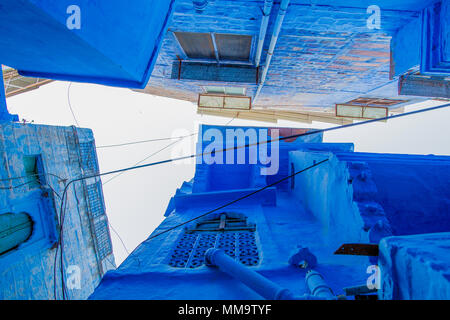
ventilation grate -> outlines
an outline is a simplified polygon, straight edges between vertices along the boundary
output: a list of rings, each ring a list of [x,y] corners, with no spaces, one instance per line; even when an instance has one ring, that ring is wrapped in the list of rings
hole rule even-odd
[[[94,230],[97,244],[98,248],[98,252],[100,259],[103,259],[112,253],[112,246],[111,242],[108,228],[108,224],[105,216],[103,219],[97,219],[94,223]]]
[[[226,254],[247,266],[256,266],[259,262],[259,254],[255,236],[255,232],[248,231],[242,232],[217,232],[205,233],[201,232],[188,234],[184,233],[177,242],[173,250],[170,255],[168,264],[172,267],[177,268],[196,268],[204,265],[204,257],[207,250],[211,248],[216,248],[224,250]]]
[[[82,169],[85,175],[86,174],[97,174],[99,171],[98,163],[97,162],[96,151],[95,146],[93,141],[88,142],[80,143],[79,142],[80,148],[80,152],[82,165]]]
[[[101,195],[100,186],[100,182],[96,182],[98,183],[91,184],[86,186],[89,204],[89,207],[92,218],[96,218],[101,216],[105,214],[105,211]]]

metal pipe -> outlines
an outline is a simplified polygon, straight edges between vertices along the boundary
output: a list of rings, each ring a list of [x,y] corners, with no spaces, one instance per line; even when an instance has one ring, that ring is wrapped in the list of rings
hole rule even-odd
[[[237,262],[229,256],[222,250],[211,248],[205,253],[205,258],[207,265],[217,266],[222,272],[226,273],[242,282],[244,284],[266,299],[271,300],[291,300],[295,299],[294,294],[288,289],[283,288],[252,270]]]
[[[271,42],[270,42],[265,64],[262,71],[261,80],[256,93],[253,99],[253,103],[256,100],[265,82],[267,74],[271,61],[278,38],[284,19],[286,12],[290,2],[290,0],[281,0],[280,6],[272,35]]]
[[[256,272],[235,261],[222,250],[213,248],[209,248],[205,254],[205,261],[207,266],[216,266],[223,272],[235,278],[263,297],[268,300],[318,300],[335,299],[335,297],[331,290],[325,283],[321,275],[313,270],[309,271],[306,278],[306,282],[312,294],[305,294],[301,296],[297,296],[293,292],[286,288],[283,288]]]
[[[255,67],[259,67],[262,51],[265,38],[267,32],[270,15],[272,8],[273,4],[273,0],[265,0],[264,7],[262,11],[263,16],[262,18],[259,35],[257,48],[255,56]]]
[[[335,299],[335,295],[333,293],[331,289],[325,282],[321,274],[316,271],[312,270],[309,270],[306,275],[305,281],[309,289],[311,294],[316,297],[324,299]]]

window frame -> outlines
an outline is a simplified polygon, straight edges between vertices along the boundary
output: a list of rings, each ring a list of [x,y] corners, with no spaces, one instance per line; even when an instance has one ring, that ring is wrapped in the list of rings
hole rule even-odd
[[[232,64],[249,65],[253,65],[253,62],[256,49],[256,38],[255,34],[242,33],[232,32],[227,32],[195,31],[196,32],[181,30],[172,30],[171,32],[174,40],[178,48],[178,52],[177,57],[181,60],[189,61],[194,62],[204,62],[209,63],[214,62],[220,64]],[[215,34],[223,34],[243,36],[247,36],[251,37],[250,51],[248,60],[236,60],[220,59]],[[201,33],[206,33],[210,34],[212,42],[214,47],[214,51],[215,59],[199,58],[191,58],[187,55],[175,33],[184,33],[182,32]]]
[[[198,108],[209,109],[221,110],[242,111],[248,111],[252,109],[252,98],[249,96],[228,95],[214,94],[199,94],[197,104]],[[247,108],[234,108],[226,107],[226,100],[229,99],[237,99],[235,98],[244,99],[248,99],[249,103],[249,107]],[[211,106],[205,106],[201,105],[201,98],[204,97],[213,97],[222,98],[222,106],[217,107]]]
[[[206,86],[202,86],[204,93],[204,94],[211,95],[218,95],[233,96],[242,97],[246,96],[247,87],[231,86],[223,85],[225,86],[215,85],[204,85]],[[228,93],[226,92],[227,88],[240,89],[244,90],[242,94],[236,94]],[[223,92],[210,92],[209,93],[208,88],[213,88],[211,87],[222,88],[223,90]]]
[[[27,177],[27,182],[29,190],[36,188],[40,188],[47,184],[46,178],[46,174],[41,154],[34,154],[30,155],[23,155],[23,161],[25,174],[23,175]],[[34,159],[34,167],[31,174],[27,167],[27,162]],[[31,176],[34,175],[34,177]]]

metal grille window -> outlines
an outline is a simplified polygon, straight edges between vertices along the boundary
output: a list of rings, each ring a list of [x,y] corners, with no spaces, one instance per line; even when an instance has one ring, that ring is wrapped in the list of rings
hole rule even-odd
[[[101,182],[99,181],[92,184],[86,185],[87,198],[91,222],[93,225],[93,230],[96,244],[98,252],[100,259],[104,259],[107,256],[112,253],[112,246],[108,226],[108,222],[103,201],[101,186]]]
[[[95,146],[93,141],[88,141],[90,142],[79,143],[80,149],[81,160],[82,168],[84,174],[94,174],[99,172],[99,170],[98,166]]]
[[[255,233],[256,225],[247,223],[247,218],[237,216],[233,217],[223,213],[214,219],[205,220],[197,224],[195,228],[187,229],[177,242],[174,249],[170,254],[168,263],[171,267],[180,268],[196,268],[204,265],[204,255],[209,248],[216,248],[224,250],[229,256],[248,266],[254,266],[258,264],[260,259],[258,249]]]
[[[251,52],[252,42],[252,36],[248,35],[229,34],[209,33],[177,32],[174,33],[181,47],[188,58],[195,59],[213,59],[225,61],[249,61]]]
[[[112,253],[112,247],[103,197],[101,181],[99,180],[93,183],[88,184],[87,180],[83,180],[83,188],[87,206],[91,233],[99,259],[102,260]],[[70,164],[80,163],[83,176],[90,175],[99,173],[99,169],[94,141],[79,142],[76,130],[70,132],[66,132],[66,136],[69,160]]]
[[[102,216],[104,217],[94,220],[94,231],[96,238],[98,250],[98,252],[100,259],[103,259],[112,253],[112,246],[106,216]]]
[[[99,182],[86,186],[88,198],[90,211],[92,216],[92,218],[96,218],[100,216],[105,214],[105,211],[101,195],[100,187],[100,183]]]
[[[69,162],[71,164],[77,163],[79,162],[79,158],[78,151],[76,147],[77,143],[77,139],[73,132],[67,132],[66,130],[65,135],[66,139],[67,147]]]

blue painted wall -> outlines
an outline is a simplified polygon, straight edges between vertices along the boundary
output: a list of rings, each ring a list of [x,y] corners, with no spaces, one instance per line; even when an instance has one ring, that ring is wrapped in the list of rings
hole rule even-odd
[[[367,267],[377,263],[377,259],[360,256],[340,256],[332,254],[343,243],[377,243],[384,238],[399,234],[450,231],[447,221],[448,208],[442,206],[450,200],[450,187],[447,176],[450,157],[421,156],[354,153],[352,144],[335,144],[321,143],[321,137],[317,136],[311,140],[299,138],[292,142],[280,142],[280,149],[286,148],[288,156],[280,158],[280,166],[286,174],[299,171],[327,158],[325,163],[298,175],[284,186],[277,186],[214,213],[217,217],[222,212],[231,212],[244,216],[256,226],[255,239],[259,259],[257,264],[248,267],[298,295],[308,292],[304,282],[305,271],[289,265],[289,258],[297,251],[299,246],[307,247],[317,257],[318,263],[317,269],[336,294],[342,294],[344,287],[365,284],[368,278]],[[182,227],[143,242],[124,262],[118,269],[107,273],[90,299],[260,299],[261,297],[238,281],[213,268],[202,265],[198,267],[189,267],[192,256],[181,257],[179,261],[183,267],[170,265],[179,247],[185,245],[186,230]],[[258,165],[220,164],[211,164],[197,164],[195,176],[190,182],[185,182],[173,197],[165,214],[166,218],[151,235],[157,234],[219,206],[254,191],[268,183],[268,176],[258,175]],[[421,214],[413,214],[417,223],[403,223],[417,207],[423,207]],[[209,142],[199,140],[199,150],[204,150]],[[443,286],[449,286],[450,278],[439,278]],[[419,288],[422,280],[412,277],[415,288]],[[201,132],[207,128],[222,131],[224,127],[203,126]],[[192,229],[196,224],[192,222],[185,227]],[[404,267],[401,261],[397,268]],[[210,232],[214,237],[219,235]]]
[[[88,172],[85,163],[96,163],[95,149],[89,160],[81,147],[87,142],[93,142],[92,130],[86,129],[76,129],[72,127],[63,127],[8,123],[0,125],[0,214],[25,212],[30,215],[33,221],[33,231],[31,237],[15,249],[0,255],[0,299],[54,299],[54,264],[56,243],[59,236],[59,198],[67,181],[79,177]],[[102,202],[104,198],[91,199],[86,189],[98,179],[92,179],[84,183],[77,183],[68,191],[66,215],[64,226],[64,273],[66,284],[70,281],[72,272],[68,267],[75,266],[80,272],[80,288],[68,287],[67,291],[69,299],[85,299],[93,290],[107,270],[115,267],[114,256],[110,253],[102,257],[102,249],[109,241],[109,233],[106,228],[106,240],[103,244],[96,240],[101,234],[92,223],[98,220],[93,218],[93,201]],[[41,183],[28,184],[30,177],[10,180],[14,177],[23,177],[27,175],[24,165],[24,156],[40,156],[43,171],[39,171]],[[61,298],[61,284],[59,263],[56,267],[57,300]]]
[[[425,234],[421,235],[394,237],[390,237],[383,239],[380,243],[380,254],[379,261],[381,272],[381,289],[379,295],[381,299],[388,299],[441,300],[448,300],[450,297],[450,257],[449,253],[450,243],[450,233]]]

